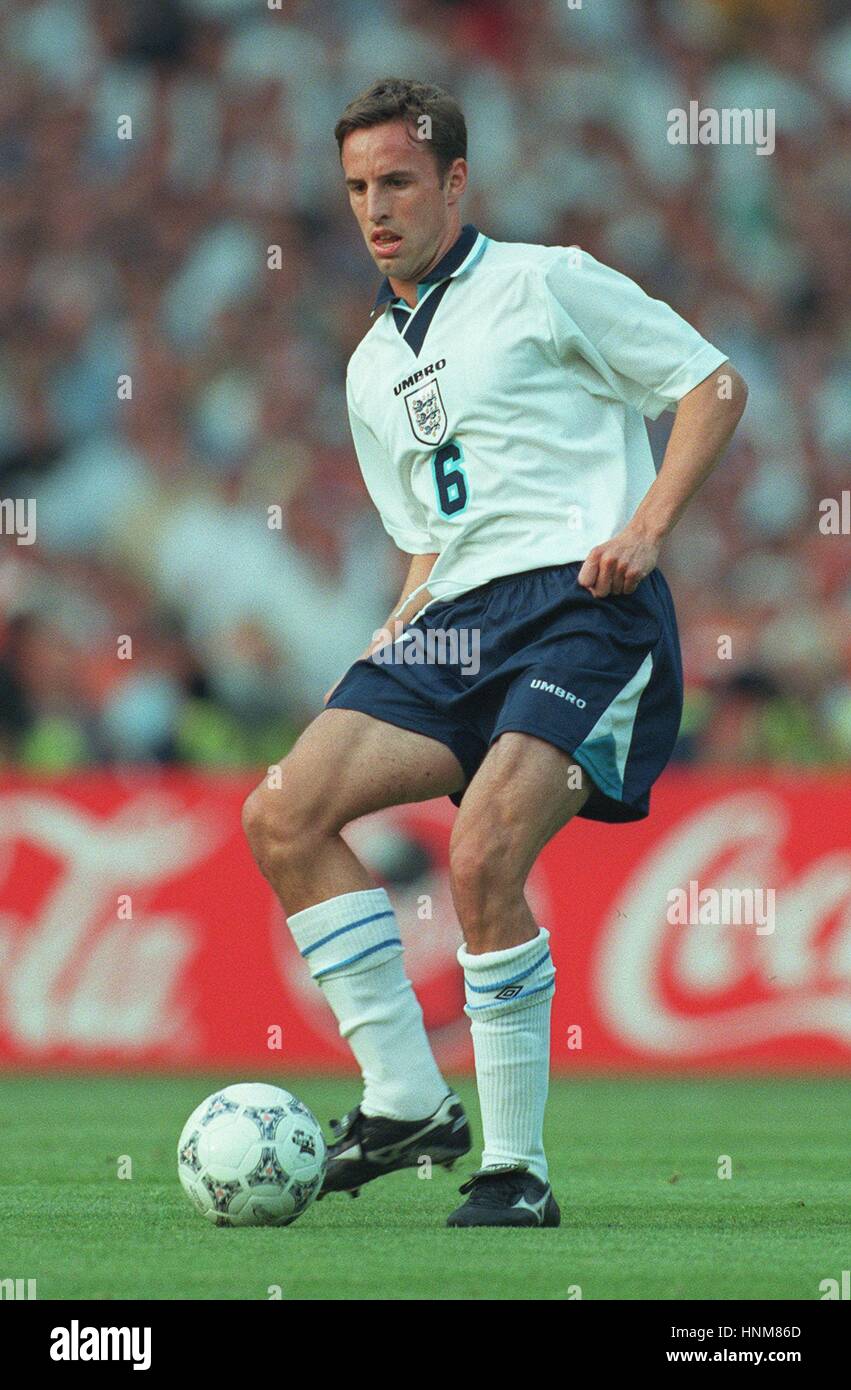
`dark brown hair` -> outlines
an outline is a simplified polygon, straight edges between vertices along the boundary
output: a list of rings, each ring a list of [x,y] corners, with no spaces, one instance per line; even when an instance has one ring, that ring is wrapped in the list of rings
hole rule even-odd
[[[455,158],[467,158],[467,130],[464,115],[455,99],[439,86],[396,77],[390,77],[378,80],[349,103],[336,124],[334,132],[341,156],[344,139],[350,132],[398,120],[404,121],[409,129],[416,126],[422,116],[428,116],[431,124],[430,144],[435,157],[441,183]]]

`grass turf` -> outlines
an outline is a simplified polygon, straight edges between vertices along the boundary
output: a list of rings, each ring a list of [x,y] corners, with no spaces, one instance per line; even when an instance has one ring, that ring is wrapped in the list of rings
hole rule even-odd
[[[476,1166],[477,1149],[450,1175],[439,1169],[426,1181],[412,1169],[379,1181],[355,1200],[339,1195],[314,1206],[289,1229],[219,1230],[198,1217],[177,1184],[175,1142],[189,1111],[208,1093],[236,1077],[18,1077],[0,1080],[0,1278],[36,1278],[38,1299],[265,1299],[276,1285],[284,1299],[567,1299],[577,1284],[584,1299],[818,1299],[820,1280],[839,1277],[848,1264],[848,1143],[851,1097],[846,1079],[615,1079],[553,1080],[546,1129],[552,1181],[562,1208],[562,1227],[551,1231],[447,1230],[443,1219],[456,1204],[458,1183]],[[276,1079],[300,1095],[323,1120],[349,1109],[356,1098],[355,1080],[284,1076]],[[474,1087],[467,1079],[458,1087],[481,1135]],[[121,1155],[132,1158],[132,1180],[117,1178]],[[716,1176],[722,1155],[732,1159],[732,1179]]]

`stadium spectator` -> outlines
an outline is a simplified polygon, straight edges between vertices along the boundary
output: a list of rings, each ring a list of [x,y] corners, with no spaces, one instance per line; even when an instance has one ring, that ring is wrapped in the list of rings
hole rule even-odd
[[[0,495],[37,500],[37,544],[0,537],[0,757],[32,767],[66,767],[114,759],[253,765],[278,758],[383,617],[399,585],[400,565],[361,486],[344,415],[345,361],[368,324],[374,279],[350,220],[331,131],[343,102],[383,70],[423,74],[455,91],[470,115],[472,188],[466,215],[497,238],[578,243],[670,302],[735,361],[750,385],[750,404],[729,456],[677,528],[662,559],[680,614],[688,697],[679,755],[684,760],[835,762],[851,753],[851,641],[847,538],[820,530],[820,501],[841,496],[851,439],[847,241],[851,27],[838,4],[767,0],[607,1],[606,5],[445,3],[429,6],[374,0],[285,1],[277,10],[246,0],[9,0],[0,19],[4,74],[0,95]],[[745,147],[670,145],[666,112],[694,100],[712,106],[775,108],[776,151],[766,158]],[[650,426],[660,456],[671,416]],[[133,637],[132,657],[119,657],[121,635]]]

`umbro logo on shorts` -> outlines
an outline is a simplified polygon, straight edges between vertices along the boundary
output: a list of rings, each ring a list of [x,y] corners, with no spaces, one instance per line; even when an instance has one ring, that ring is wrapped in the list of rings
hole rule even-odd
[[[566,690],[552,683],[548,683],[540,679],[535,679],[531,681],[531,689],[540,689],[547,693],[553,694],[563,699],[581,709],[586,707],[586,701],[572,692]]]

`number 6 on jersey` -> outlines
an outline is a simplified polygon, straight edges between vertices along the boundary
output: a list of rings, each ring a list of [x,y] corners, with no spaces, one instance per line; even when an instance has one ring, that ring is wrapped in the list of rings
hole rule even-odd
[[[453,441],[449,441],[436,451],[432,460],[439,509],[444,516],[452,516],[464,510],[468,501],[468,491],[466,474],[460,464],[463,454],[460,445]]]

